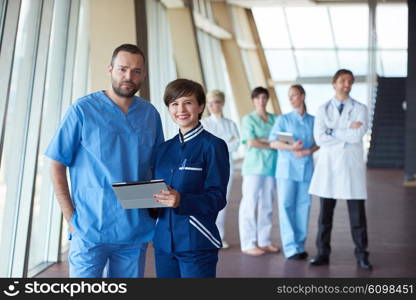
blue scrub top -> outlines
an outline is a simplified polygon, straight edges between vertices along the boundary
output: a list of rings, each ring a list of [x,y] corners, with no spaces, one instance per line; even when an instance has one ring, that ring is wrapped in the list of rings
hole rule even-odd
[[[209,249],[216,249],[222,246],[220,236],[216,224],[216,219],[219,211],[226,206],[226,193],[229,176],[229,155],[226,143],[221,139],[204,130],[200,123],[198,126],[183,135],[181,133],[159,146],[156,157],[154,173],[154,179],[164,179],[167,185],[180,192],[180,202],[178,208],[163,208],[159,210],[159,217],[156,228],[153,244],[154,248],[168,253]]]
[[[124,210],[118,201],[111,187],[111,183],[144,180],[150,179],[152,174],[151,169],[153,165],[156,147],[164,141],[163,133],[159,114],[150,102],[138,97],[134,97],[133,102],[126,115],[102,90],[86,96],[80,99],[69,108],[57,132],[45,152],[46,156],[69,167],[71,186],[71,196],[75,210],[70,222],[75,228],[75,233],[85,240],[96,243],[135,244],[152,240],[155,221],[149,216],[147,209],[138,209]]]
[[[290,113],[281,115],[277,118],[269,137],[270,142],[278,140],[277,132],[289,132],[293,134],[295,140],[302,140],[305,149],[309,149],[315,145],[313,135],[314,117],[306,113],[302,116],[297,111],[293,111]],[[292,151],[284,150],[278,150],[276,173],[275,177],[282,179],[289,179],[300,182],[310,182],[313,171],[313,159],[312,154],[301,158],[297,158]]]

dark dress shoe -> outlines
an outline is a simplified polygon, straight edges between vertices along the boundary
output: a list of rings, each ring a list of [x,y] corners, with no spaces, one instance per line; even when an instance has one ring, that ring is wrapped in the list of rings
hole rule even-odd
[[[369,259],[359,259],[358,261],[357,259],[357,264],[359,268],[367,270],[372,270],[373,267],[372,266],[368,260]]]
[[[316,257],[310,260],[310,265],[315,266],[328,265],[329,263],[329,257],[327,256],[316,256]]]
[[[308,254],[307,252],[300,252],[302,253],[297,253],[289,257],[288,258],[288,259],[297,260],[303,260],[307,258]]]
[[[301,260],[299,253],[297,253],[293,255],[288,257],[288,259],[293,260]]]

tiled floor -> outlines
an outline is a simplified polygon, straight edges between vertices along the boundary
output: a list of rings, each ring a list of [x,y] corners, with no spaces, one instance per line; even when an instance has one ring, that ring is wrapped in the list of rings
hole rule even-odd
[[[286,260],[282,254],[269,254],[258,257],[250,257],[241,253],[239,247],[238,224],[238,209],[241,196],[241,175],[236,171],[231,200],[229,204],[226,228],[226,239],[231,244],[231,248],[220,251],[220,257],[217,269],[217,277],[328,277],[416,277],[416,188],[403,188],[403,170],[385,170],[376,169],[368,171],[368,188],[369,198],[366,205],[369,236],[369,249],[371,262],[374,266],[374,270],[370,272],[357,269],[354,258],[346,202],[338,201],[334,218],[334,226],[332,236],[332,253],[330,266],[310,267],[306,261],[294,261]],[[312,204],[309,227],[309,237],[307,241],[306,249],[310,255],[315,255],[315,247],[314,242],[317,229],[317,219],[319,207],[319,200],[315,197]],[[39,277],[68,277],[68,271],[67,262],[63,262],[54,265],[37,276]],[[145,277],[155,277],[153,257],[153,249],[149,246]],[[277,210],[275,210],[273,236],[274,242],[279,243],[279,235],[277,221]]]

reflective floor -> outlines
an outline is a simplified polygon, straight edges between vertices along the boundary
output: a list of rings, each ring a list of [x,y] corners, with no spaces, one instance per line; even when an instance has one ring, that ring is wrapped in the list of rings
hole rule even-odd
[[[353,252],[353,244],[351,238],[346,202],[338,201],[335,211],[332,238],[332,249],[331,262],[330,266],[310,267],[307,261],[293,261],[285,259],[282,254],[268,254],[258,257],[252,257],[242,254],[239,247],[238,224],[238,209],[241,196],[241,178],[239,173],[235,172],[232,196],[227,213],[226,238],[231,247],[220,251],[220,257],[217,269],[217,277],[331,277],[416,277],[416,188],[403,188],[403,170],[388,170],[374,169],[368,171],[368,190],[369,198],[366,205],[369,239],[370,260],[374,267],[373,271],[366,271],[357,269]],[[316,253],[315,244],[319,206],[319,200],[315,197],[312,204],[309,228],[309,235],[306,246],[306,251],[312,256]],[[53,265],[37,277],[68,277],[68,271],[67,262],[63,262]],[[145,277],[155,277],[152,247],[149,247]],[[275,210],[274,217],[273,241],[279,245],[279,231],[277,221],[277,210]]]

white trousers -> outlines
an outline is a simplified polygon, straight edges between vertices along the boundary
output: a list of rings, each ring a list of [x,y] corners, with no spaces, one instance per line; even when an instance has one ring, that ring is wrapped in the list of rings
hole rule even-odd
[[[227,204],[218,214],[216,221],[217,228],[218,228],[221,239],[224,240],[225,232],[225,220],[227,207],[230,205],[229,202],[230,198],[229,196],[232,188],[233,176],[233,171],[234,170],[230,169],[230,175],[227,187],[227,195],[226,193]]]
[[[243,196],[240,204],[239,213],[239,229],[241,248],[244,251],[257,247],[264,247],[271,244],[272,218],[272,211],[276,190],[275,178],[271,176],[253,175],[246,176],[243,176],[242,191]],[[256,216],[256,210],[257,212],[257,219]]]

